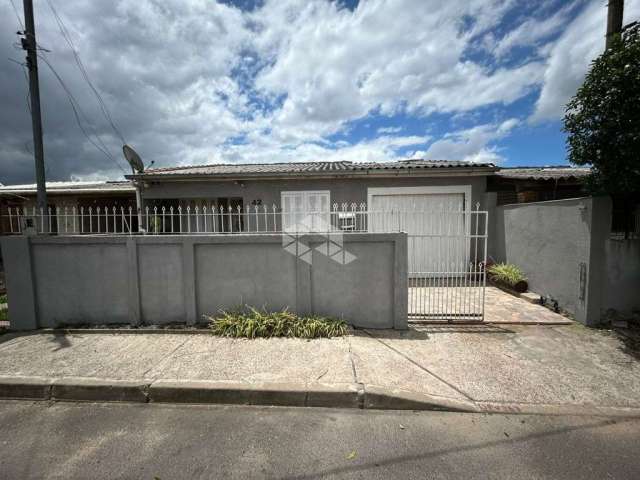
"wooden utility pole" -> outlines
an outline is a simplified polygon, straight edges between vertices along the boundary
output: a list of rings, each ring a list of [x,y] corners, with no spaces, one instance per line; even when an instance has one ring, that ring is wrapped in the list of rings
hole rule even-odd
[[[624,4],[624,0],[609,0],[608,5],[607,31],[606,36],[606,49],[609,49],[612,45],[613,40],[622,33]]]
[[[37,205],[39,209],[46,210],[47,205],[43,146],[38,73],[37,58],[37,44],[36,39],[33,6],[32,0],[23,0],[25,23],[25,31],[23,32],[22,45],[23,49],[27,51],[27,63],[29,78],[29,88],[31,104],[31,112],[34,148],[36,180],[37,188]]]

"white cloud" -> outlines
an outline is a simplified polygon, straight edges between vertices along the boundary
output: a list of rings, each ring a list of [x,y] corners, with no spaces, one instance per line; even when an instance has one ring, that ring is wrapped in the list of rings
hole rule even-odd
[[[397,159],[412,149],[414,156],[500,161],[501,156],[495,142],[509,134],[516,124],[489,124],[483,107],[509,105],[545,84],[535,113],[542,118],[557,117],[557,109],[573,91],[597,45],[603,42],[604,14],[603,0],[588,6],[553,47],[548,39],[558,29],[565,10],[521,24],[495,40],[496,27],[520,8],[516,0],[364,0],[352,11],[331,0],[268,0],[250,12],[210,0],[122,0],[116,3],[79,0],[53,0],[71,33],[88,70],[125,137],[148,161],[155,160],[157,166],[221,161],[256,162],[345,159],[364,161]],[[96,152],[78,129],[65,97],[45,65],[40,65],[45,127],[45,149],[49,179],[65,179],[73,175],[90,178],[120,176],[118,168]],[[32,181],[33,160],[25,145],[30,145],[30,121],[25,105],[25,86],[20,66],[0,69],[0,181]],[[81,77],[44,1],[37,17],[40,44],[53,50],[48,56],[78,98],[91,121],[91,130],[97,132],[122,165],[120,142],[101,115],[95,99]],[[403,135],[397,119],[379,125],[376,140],[331,142],[329,134],[346,133],[351,123],[371,115],[384,122],[386,115],[398,114],[428,124],[431,113],[446,113],[480,125],[446,135],[427,148],[428,136]],[[508,66],[468,54],[482,43],[504,58],[515,46],[536,44],[539,53]],[[0,2],[0,46],[4,57],[20,58],[12,46],[16,24],[9,2]],[[637,13],[640,0],[630,0],[626,11]]]
[[[504,157],[499,153],[500,149],[491,143],[506,136],[521,122],[513,117],[498,124],[483,124],[472,128],[446,134],[444,137],[432,143],[425,153],[425,157],[433,159],[450,159],[481,163],[500,163],[504,161]]]
[[[397,133],[401,131],[402,131],[402,127],[382,127],[377,129],[377,133],[380,134],[384,134]]]
[[[545,18],[530,18],[521,23],[518,27],[510,31],[502,38],[498,41],[494,40],[495,44],[492,49],[493,54],[500,58],[506,56],[513,48],[521,46],[529,47],[536,46],[542,41],[558,32],[565,27],[569,19],[569,15],[572,11],[583,0],[578,0],[567,5],[549,17]]]
[[[218,151],[215,157],[210,160],[216,163],[233,163],[241,161],[251,163],[267,163],[275,161],[285,162],[326,161],[379,162],[410,158],[417,158],[412,155],[404,155],[400,153],[408,147],[425,147],[431,137],[409,135],[405,136],[389,135],[384,135],[370,140],[366,140],[352,144],[343,141],[332,143],[323,143],[303,142],[285,149],[277,140],[264,136],[254,136],[249,144],[228,145]]]
[[[476,33],[495,24],[513,2],[493,1],[444,2],[432,0],[362,1],[354,12],[344,9],[340,10],[336,4],[318,0],[306,2],[277,0],[266,3],[265,8],[254,13],[254,17],[267,41],[257,43],[260,53],[272,59],[271,65],[260,73],[256,80],[257,87],[267,95],[286,95],[282,109],[273,116],[273,128],[284,136],[307,138],[314,133],[319,136],[338,131],[346,121],[358,118],[379,107],[384,115],[404,110],[412,113],[455,112],[492,104],[508,104],[528,93],[542,80],[540,63],[532,62],[510,69],[492,69],[462,58]],[[476,19],[470,32],[461,32],[461,23],[467,15]],[[283,16],[288,26],[282,26]]]
[[[591,61],[604,51],[606,27],[606,2],[600,1],[592,1],[569,26],[551,49],[549,59],[544,72],[544,83],[531,120],[535,122],[558,119],[562,117],[566,104],[576,91],[583,81]],[[629,22],[640,17],[640,0],[628,0],[625,4],[625,22]]]

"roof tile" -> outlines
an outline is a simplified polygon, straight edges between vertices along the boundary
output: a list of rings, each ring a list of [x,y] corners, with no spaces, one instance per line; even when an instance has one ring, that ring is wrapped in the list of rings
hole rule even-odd
[[[372,170],[376,171],[385,170],[429,169],[452,168],[494,168],[494,164],[486,163],[474,163],[459,161],[429,160],[405,160],[394,162],[377,162],[355,163],[348,161],[324,162],[300,162],[257,164],[216,164],[193,166],[184,166],[157,168],[146,170],[145,174],[150,175],[215,175],[270,174],[319,173],[328,171],[335,172],[351,172]]]
[[[496,172],[496,175],[502,178],[513,179],[526,179],[539,180],[581,178],[588,176],[591,170],[589,168],[565,166],[553,166],[549,167],[526,167],[504,168]]]

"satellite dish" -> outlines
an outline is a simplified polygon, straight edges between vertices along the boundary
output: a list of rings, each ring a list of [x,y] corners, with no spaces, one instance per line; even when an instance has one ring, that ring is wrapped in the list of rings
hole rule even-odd
[[[123,147],[123,152],[126,159],[132,168],[135,173],[143,173],[144,169],[144,165],[140,156],[136,153],[134,149],[128,145],[125,144]]]

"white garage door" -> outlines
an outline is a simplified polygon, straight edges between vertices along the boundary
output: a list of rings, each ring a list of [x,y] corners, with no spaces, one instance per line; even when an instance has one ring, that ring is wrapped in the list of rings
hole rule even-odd
[[[442,272],[464,272],[468,260],[469,246],[465,234],[467,227],[463,211],[465,207],[465,193],[384,193],[384,189],[379,189],[378,193],[368,193],[371,213],[370,228],[373,232],[389,231],[390,227],[397,227],[408,233],[409,273],[411,277],[437,276]]]

